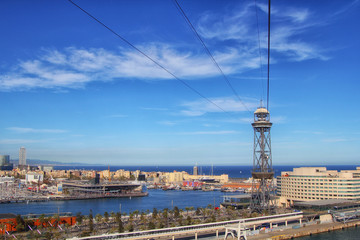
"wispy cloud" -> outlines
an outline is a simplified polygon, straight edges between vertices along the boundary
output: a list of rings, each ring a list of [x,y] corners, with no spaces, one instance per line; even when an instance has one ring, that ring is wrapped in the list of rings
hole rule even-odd
[[[344,142],[349,141],[349,139],[343,138],[325,138],[327,139],[322,139],[323,142],[334,143],[340,142]]]
[[[173,126],[177,124],[176,122],[172,121],[160,121],[157,123],[162,125],[169,126]]]
[[[296,130],[294,131],[293,132],[293,133],[298,134],[298,133],[303,134],[307,134],[320,135],[324,134],[324,133],[320,131],[316,131],[300,130]]]
[[[108,118],[124,118],[129,117],[127,115],[119,114],[115,114],[106,116],[104,117]]]
[[[0,76],[0,90],[4,91],[19,90],[27,90],[37,88],[57,89],[76,88],[83,88],[87,84],[95,81],[104,82],[118,80],[124,80],[137,78],[143,80],[173,80],[174,78],[169,74],[149,60],[133,50],[120,48],[116,51],[111,51],[100,48],[84,49],[79,49],[74,47],[70,47],[62,50],[45,50],[38,59],[24,60],[10,70],[4,71]],[[192,79],[215,76],[219,74],[208,57],[203,54],[193,53],[191,50],[185,51],[178,50],[168,44],[151,43],[138,47],[141,49],[146,49],[148,55],[157,61],[178,77],[185,79]],[[225,49],[224,51],[215,53],[216,58],[223,67],[223,71],[228,74],[258,67],[254,60],[243,54],[239,54],[236,49]],[[237,60],[240,58],[247,58],[240,65]]]
[[[222,109],[227,112],[242,112],[247,111],[246,107],[249,109],[255,109],[259,104],[258,100],[254,99],[247,98],[243,98],[243,104],[234,98],[226,97],[223,98],[214,98],[210,99],[215,105],[209,102],[203,99],[198,100],[190,102],[183,103],[181,107],[186,108],[180,112],[182,115],[191,116],[200,116],[206,114],[204,113],[209,113],[222,112],[222,110],[215,106],[221,106]]]
[[[62,91],[73,88],[82,88],[91,82],[104,82],[120,80],[137,79],[149,81],[170,80],[174,78],[151,61],[132,49],[126,48],[119,48],[113,51],[101,48],[84,48],[69,47],[62,49],[44,49],[38,58],[20,60],[18,64],[5,70],[1,68],[0,81],[0,91],[24,91],[39,88],[53,89],[55,91]],[[195,24],[200,33],[207,42],[215,58],[226,75],[237,74],[260,67],[257,38],[256,22],[248,19],[254,19],[255,8],[252,4],[241,4],[235,9],[225,14],[209,12],[204,13]],[[304,32],[313,27],[317,24],[313,17],[316,14],[305,8],[275,7],[273,11],[272,39],[271,46],[273,51],[280,54],[282,60],[301,61],[312,59],[328,60],[328,57],[320,47],[303,39],[299,38],[299,34]],[[218,76],[219,73],[208,56],[196,48],[184,50],[183,46],[177,44],[160,42],[138,44],[137,47],[142,50],[178,77],[184,79],[195,79]],[[266,50],[266,31],[261,31],[260,35],[262,51]],[[257,4],[263,16],[267,8],[261,4]],[[277,55],[273,55],[271,63],[278,62]],[[221,45],[221,48],[213,47]]]
[[[42,142],[42,140],[28,139],[0,139],[0,144],[9,144],[9,145],[13,144],[20,145],[24,144],[35,143]]]
[[[63,133],[67,132],[66,130],[56,129],[36,129],[32,128],[14,127],[10,127],[5,129],[12,131],[13,131],[17,133]]]
[[[354,8],[354,6],[360,3],[360,0],[355,0],[351,2],[344,6],[334,13],[331,15],[335,17],[336,16],[343,14],[348,11]]]
[[[237,134],[240,132],[236,131],[196,131],[194,132],[187,132],[177,133],[180,135],[224,135],[233,134]]]
[[[168,111],[168,109],[167,108],[163,108],[149,107],[144,107],[140,108],[143,110],[154,111]]]
[[[255,12],[254,3],[242,5],[240,9],[235,9],[231,12],[226,14],[221,14],[209,12],[205,13],[200,19],[198,26],[199,31],[204,38],[220,41],[225,46],[229,45],[229,49],[235,48],[238,49],[237,54],[247,58],[240,59],[253,62],[249,65],[258,65],[259,60],[258,51],[258,41],[253,40],[258,38],[256,28],[255,22],[247,20],[254,18]],[[310,59],[316,59],[325,60],[329,59],[324,50],[319,46],[299,38],[299,34],[308,30],[318,24],[313,18],[314,14],[309,9],[303,8],[280,7],[272,7],[272,14],[271,47],[272,51],[276,52],[281,54],[283,60],[298,61],[302,61]],[[262,52],[267,49],[267,32],[260,28],[260,36]],[[260,13],[267,14],[267,6],[262,4],[257,4],[258,8],[260,9]],[[272,64],[278,60],[273,55]]]

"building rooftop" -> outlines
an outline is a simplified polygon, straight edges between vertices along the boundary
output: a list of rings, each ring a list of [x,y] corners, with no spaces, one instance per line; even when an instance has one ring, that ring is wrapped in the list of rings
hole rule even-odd
[[[254,112],[255,114],[260,113],[269,113],[267,109],[263,107],[259,108]]]

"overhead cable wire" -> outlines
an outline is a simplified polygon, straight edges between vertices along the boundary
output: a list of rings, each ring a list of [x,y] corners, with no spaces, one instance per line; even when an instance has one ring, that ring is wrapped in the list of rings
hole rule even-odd
[[[219,65],[202,39],[193,25],[178,2],[177,0],[174,0],[176,6],[179,11],[188,24],[191,29],[198,39],[204,48],[207,54],[211,59],[223,77],[223,78],[227,84],[231,89],[240,102],[246,109],[247,111],[251,113],[251,112],[247,107],[238,94],[226,76]]]
[[[262,90],[261,93],[261,101],[263,100],[264,94],[264,83],[263,74],[262,59],[261,48],[260,35],[259,24],[259,20],[258,13],[257,4],[256,0],[254,0],[254,3],[256,15],[257,28],[258,42],[259,57],[260,63],[261,81]]]
[[[270,24],[271,6],[271,0],[269,0],[268,9],[268,56],[267,73],[267,109],[269,112],[269,89],[270,81],[269,77],[270,71]]]
[[[94,20],[104,27],[119,38],[124,42],[141,54],[152,62],[160,68],[167,72],[167,73],[180,82],[188,88],[207,101],[212,104],[225,113],[230,114],[228,115],[232,116],[231,114],[222,108],[217,104],[216,103],[205,96],[197,90],[191,86],[183,80],[179,78],[171,72],[158,62],[145,53],[130,42],[98,19],[94,16],[78,5],[71,0],[67,0],[71,3],[78,8],[87,15]]]

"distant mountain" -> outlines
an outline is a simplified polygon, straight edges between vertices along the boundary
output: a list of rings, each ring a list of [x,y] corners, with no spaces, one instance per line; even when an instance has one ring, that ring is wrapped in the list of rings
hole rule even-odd
[[[27,165],[46,165],[67,166],[71,166],[75,165],[77,166],[82,165],[80,166],[89,165],[99,165],[97,164],[91,164],[75,162],[70,162],[64,163],[66,162],[52,161],[48,160],[30,159],[26,159]],[[10,162],[16,164],[16,166],[19,162],[19,159],[11,159]]]

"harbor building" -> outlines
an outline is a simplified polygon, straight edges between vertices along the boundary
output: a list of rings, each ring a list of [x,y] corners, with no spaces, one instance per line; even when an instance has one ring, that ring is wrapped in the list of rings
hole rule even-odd
[[[43,182],[44,178],[44,175],[40,173],[32,172],[31,173],[27,173],[25,176],[26,183],[36,183]]]
[[[293,206],[295,202],[319,201],[331,199],[352,200],[360,200],[360,167],[357,167],[356,170],[342,170],[339,172],[336,170],[329,170],[325,167],[302,167],[298,168],[295,168],[291,171],[281,172],[281,176],[277,177],[277,193],[279,196],[279,204],[284,207]]]
[[[26,149],[25,147],[21,147],[19,151],[19,165],[23,165],[22,166],[26,165]]]

